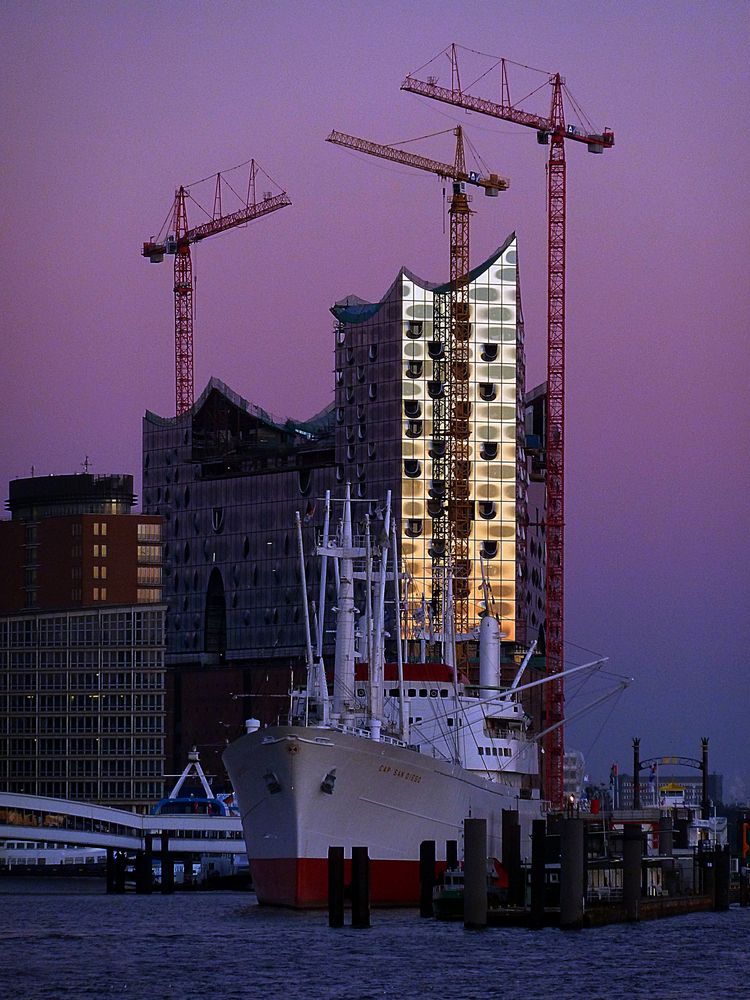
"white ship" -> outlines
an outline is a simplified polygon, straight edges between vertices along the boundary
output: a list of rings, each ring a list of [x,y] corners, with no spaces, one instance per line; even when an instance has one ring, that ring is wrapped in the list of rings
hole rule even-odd
[[[292,693],[288,724],[261,728],[256,720],[248,720],[248,733],[228,747],[223,758],[238,798],[248,856],[259,902],[301,908],[327,905],[327,848],[342,845],[349,859],[353,845],[369,848],[371,897],[373,905],[415,905],[419,898],[419,853],[422,840],[435,840],[438,860],[445,860],[446,841],[460,841],[465,817],[486,818],[489,856],[501,859],[502,810],[517,810],[521,831],[521,857],[529,858],[531,821],[544,815],[545,805],[539,794],[539,735],[532,741],[519,692],[544,681],[521,684],[531,649],[509,688],[500,686],[500,631],[496,619],[484,617],[480,630],[480,684],[471,688],[455,666],[455,636],[443,643],[445,663],[404,663],[401,643],[397,641],[398,663],[383,663],[383,615],[388,557],[397,565],[395,533],[390,531],[388,503],[375,560],[369,530],[360,545],[352,537],[351,503],[348,492],[338,539],[328,541],[328,513],[320,553],[324,558],[320,593],[324,594],[326,561],[336,560],[338,587],[335,667],[331,699],[322,658],[322,612],[317,625],[317,657],[313,654],[306,606],[308,679],[306,688]],[[356,663],[354,579],[365,579],[365,610],[360,623],[361,664]],[[397,615],[401,621],[398,574],[392,574]],[[446,602],[451,603],[449,579]]]

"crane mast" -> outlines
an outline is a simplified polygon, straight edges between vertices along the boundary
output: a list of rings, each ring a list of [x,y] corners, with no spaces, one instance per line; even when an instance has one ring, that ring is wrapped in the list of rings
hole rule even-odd
[[[499,103],[464,93],[461,87],[456,46],[450,45],[451,88],[440,87],[435,78],[420,80],[408,74],[401,89],[449,104],[535,129],[539,143],[550,146],[547,168],[548,256],[547,379],[546,476],[547,511],[546,515],[545,636],[546,672],[550,680],[546,687],[545,701],[546,727],[553,726],[564,718],[564,687],[562,681],[564,637],[564,449],[565,371],[566,215],[566,141],[585,142],[589,152],[599,154],[614,145],[614,134],[609,128],[598,133],[565,124],[562,78],[558,72],[549,77],[552,93],[550,116],[545,118],[516,107],[511,103],[506,61],[501,59],[501,99]],[[557,725],[544,739],[544,793],[555,807],[561,807],[563,800],[564,737],[562,725]]]
[[[188,411],[194,404],[193,339],[193,328],[194,314],[192,261],[189,243],[185,237],[188,231],[185,199],[186,195],[185,188],[181,186],[176,193],[175,198],[173,227],[176,243],[174,258],[175,359],[176,412],[178,416]]]
[[[192,408],[194,399],[193,328],[194,319],[193,274],[190,246],[208,237],[245,224],[292,203],[284,191],[277,195],[264,194],[259,202],[256,198],[257,163],[251,159],[246,203],[236,212],[222,214],[222,173],[216,174],[213,217],[206,222],[192,228],[188,227],[187,208],[188,189],[182,185],[176,192],[170,218],[169,235],[163,240],[145,241],[141,253],[153,263],[161,263],[166,255],[174,255],[175,369],[176,413],[178,417]]]
[[[453,165],[334,131],[327,137],[327,141],[361,152],[434,173],[454,182],[450,206],[450,290],[448,296],[436,295],[434,302],[434,338],[443,347],[433,362],[433,383],[437,387],[433,400],[433,483],[449,484],[447,509],[443,503],[432,519],[432,593],[433,627],[445,634],[446,626],[447,572],[452,575],[453,612],[452,616],[455,635],[468,633],[471,566],[469,556],[471,525],[469,440],[471,407],[469,389],[470,306],[469,301],[470,211],[466,183],[481,187],[491,197],[509,187],[509,182],[495,173],[485,177],[466,170],[463,133],[460,126],[452,131],[457,138]]]
[[[450,225],[450,338],[449,343],[450,371],[448,401],[450,432],[447,439],[450,476],[450,489],[448,493],[448,549],[453,579],[453,627],[455,635],[465,635],[469,629],[468,603],[470,587],[469,539],[471,531],[469,442],[470,430],[469,366],[470,314],[469,304],[470,210],[464,184],[455,180],[449,211]],[[465,174],[463,136],[461,128],[456,127],[456,175]]]

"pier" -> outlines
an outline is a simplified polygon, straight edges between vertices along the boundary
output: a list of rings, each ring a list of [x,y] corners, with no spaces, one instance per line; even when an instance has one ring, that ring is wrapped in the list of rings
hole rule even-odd
[[[126,882],[133,882],[138,892],[150,892],[152,883],[152,861],[160,858],[162,871],[161,888],[164,893],[174,889],[174,863],[196,856],[237,854],[246,855],[240,817],[197,814],[140,814],[109,807],[46,797],[0,792],[0,839],[63,843],[67,845],[107,849],[107,892],[114,893],[125,891]]]

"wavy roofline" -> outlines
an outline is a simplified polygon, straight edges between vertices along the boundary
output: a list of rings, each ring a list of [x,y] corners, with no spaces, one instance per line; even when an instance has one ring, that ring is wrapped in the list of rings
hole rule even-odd
[[[450,289],[450,282],[436,283],[425,280],[404,266],[402,266],[397,275],[382,298],[377,303],[371,303],[361,299],[355,295],[351,295],[333,305],[329,310],[337,320],[351,324],[364,322],[373,317],[392,297],[395,289],[404,277],[428,291],[438,294],[447,293]],[[517,235],[514,230],[506,239],[503,244],[486,259],[469,271],[469,282],[473,281],[495,263],[516,239]]]

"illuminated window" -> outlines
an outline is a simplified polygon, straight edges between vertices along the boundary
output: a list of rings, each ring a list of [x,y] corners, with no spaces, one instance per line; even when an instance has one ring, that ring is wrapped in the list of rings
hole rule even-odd
[[[107,567],[102,565],[101,570],[101,579],[107,579]]]
[[[95,579],[99,579],[99,572],[100,568],[97,564],[93,568],[93,578]]]
[[[107,599],[107,589],[108,588],[105,587],[101,588],[101,600],[104,600],[103,601]]]
[[[102,543],[101,548],[101,557],[106,559],[107,555],[107,545]]]
[[[101,534],[104,536],[108,535],[107,534],[107,524],[103,522],[102,524],[101,522]]]
[[[93,600],[98,602],[99,598],[99,589],[100,588],[97,587],[93,588]]]
[[[137,537],[139,542],[144,541],[161,541],[161,525],[157,523],[139,523],[137,529]]]
[[[94,536],[99,535],[99,523],[95,522],[93,524],[93,532]]]

